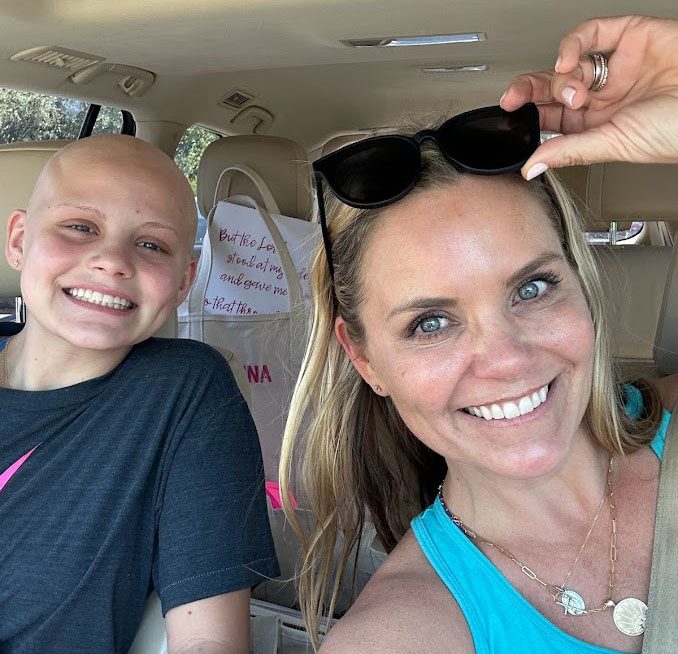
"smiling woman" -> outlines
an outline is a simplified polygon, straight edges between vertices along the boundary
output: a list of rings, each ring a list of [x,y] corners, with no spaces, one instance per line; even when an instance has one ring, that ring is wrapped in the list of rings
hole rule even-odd
[[[314,164],[324,244],[313,265],[314,319],[310,345],[294,396],[283,450],[282,477],[291,480],[294,460],[302,460],[300,477],[317,521],[306,536],[299,594],[311,634],[324,610],[332,615],[344,568],[370,519],[390,556],[324,642],[322,652],[449,652],[501,653],[566,652],[593,654],[640,651],[646,620],[660,461],[670,415],[662,408],[656,388],[646,381],[623,384],[612,365],[601,281],[571,200],[549,166],[608,158],[673,162],[678,156],[675,122],[677,65],[673,51],[646,56],[663,74],[640,64],[639,55],[676,36],[677,23],[630,17],[586,22],[562,41],[557,72],[519,76],[501,100],[511,110],[536,101],[535,115],[512,120],[493,107],[448,120],[440,129],[369,139],[330,154]],[[536,117],[544,128],[585,132],[519,148]],[[672,138],[655,140],[652,112],[665,118]],[[607,56],[581,57],[587,49],[613,51],[609,71]],[[629,87],[647,89],[652,100],[637,102]],[[475,140],[476,116],[493,117]],[[637,151],[638,132],[651,153]],[[336,542],[344,542],[334,570]]]
[[[381,209],[354,209],[327,196],[333,277],[322,252],[314,263],[314,283],[318,294],[311,351],[293,402],[293,417],[287,432],[285,464],[289,467],[297,429],[306,434],[303,479],[318,516],[317,528],[310,536],[300,591],[311,625],[329,590],[324,572],[339,531],[344,535],[344,562],[369,515],[385,548],[394,552],[346,618],[330,634],[326,648],[344,652],[352,627],[371,617],[377,593],[392,592],[390,605],[397,613],[400,599],[412,611],[406,591],[395,591],[403,575],[428,576],[429,566],[454,570],[463,548],[437,554],[438,522],[448,531],[442,497],[470,534],[479,534],[479,548],[528,602],[525,616],[546,618],[558,640],[634,649],[634,637],[620,633],[606,614],[576,621],[561,608],[574,591],[549,593],[512,562],[525,561],[540,579],[567,579],[590,609],[632,594],[646,599],[649,568],[647,529],[635,555],[618,560],[615,573],[625,586],[608,588],[608,567],[594,565],[611,547],[605,529],[592,530],[581,564],[568,576],[568,567],[606,492],[608,464],[614,455],[614,490],[630,487],[638,460],[646,478],[616,509],[639,507],[650,517],[659,461],[645,446],[654,440],[662,413],[655,391],[641,383],[643,408],[629,413],[623,408],[637,388],[618,386],[612,370],[601,292],[593,259],[568,196],[554,175],[527,182],[518,175],[476,176],[458,172],[434,148],[422,150],[421,176],[407,197]],[[481,637],[469,615],[477,609],[459,600],[464,617],[458,630],[450,621],[429,643]],[[445,586],[438,581],[427,589],[427,601],[445,603]],[[635,541],[637,524],[618,522],[620,540]],[[474,592],[452,581],[447,585],[459,599]],[[413,523],[413,533],[405,533],[412,518],[432,502],[432,508]],[[309,413],[316,416],[307,431],[301,420]],[[500,582],[495,601],[506,589]]]

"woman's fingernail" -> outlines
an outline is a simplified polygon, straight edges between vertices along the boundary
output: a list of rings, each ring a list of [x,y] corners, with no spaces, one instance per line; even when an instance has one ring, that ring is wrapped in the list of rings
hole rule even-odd
[[[502,95],[499,100],[499,104],[501,105],[501,104],[507,95],[508,94],[508,90],[502,94]]]
[[[548,165],[543,163],[537,163],[532,166],[528,171],[526,177],[528,181],[533,179],[544,172],[548,169]]]
[[[556,72],[560,72],[560,65],[562,60],[560,56],[558,56],[558,57],[555,64],[554,69]]]
[[[576,93],[576,89],[572,87],[565,87],[562,92],[562,96],[565,102],[571,107]]]

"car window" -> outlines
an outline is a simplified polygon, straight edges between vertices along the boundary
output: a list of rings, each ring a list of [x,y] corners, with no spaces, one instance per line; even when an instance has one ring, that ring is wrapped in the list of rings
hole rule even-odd
[[[195,195],[197,195],[197,181],[198,165],[203,152],[209,144],[221,137],[219,133],[198,125],[193,125],[187,129],[177,146],[175,154],[175,161],[177,165],[187,177]],[[194,248],[195,252],[199,255],[202,240],[206,230],[206,219],[200,213],[198,208],[198,228]]]
[[[79,100],[44,94],[10,89],[0,89],[0,143],[9,143],[19,141],[70,139],[77,139],[89,104]],[[120,110],[112,107],[102,107],[92,133],[120,133],[122,126],[122,115]]]

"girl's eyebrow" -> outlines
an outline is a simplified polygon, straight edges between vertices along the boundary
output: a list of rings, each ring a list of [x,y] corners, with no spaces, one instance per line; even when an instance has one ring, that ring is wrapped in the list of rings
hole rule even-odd
[[[86,212],[90,212],[95,214],[101,219],[105,221],[107,220],[107,216],[102,211],[95,207],[90,205],[85,205],[77,203],[65,202],[61,202],[51,205],[58,208],[65,207],[75,208]]]
[[[400,314],[418,310],[423,310],[439,308],[444,308],[449,309],[454,308],[459,302],[453,297],[440,297],[418,297],[412,298],[398,305],[391,310],[387,316],[390,319]],[[509,277],[504,286],[511,287],[522,281],[528,276],[538,270],[545,265],[558,261],[564,261],[564,257],[562,253],[550,252],[545,252],[523,266]]]
[[[102,221],[107,221],[107,216],[100,210],[93,206],[76,203],[64,202],[60,202],[53,205],[51,205],[58,208],[65,207],[75,208],[87,212],[95,213]],[[165,229],[178,234],[178,232],[172,225],[159,222],[147,221],[140,226],[143,227]]]

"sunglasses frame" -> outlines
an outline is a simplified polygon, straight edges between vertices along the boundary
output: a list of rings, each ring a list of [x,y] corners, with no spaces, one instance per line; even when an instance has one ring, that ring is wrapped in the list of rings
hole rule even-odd
[[[331,244],[326,220],[322,182],[323,177],[334,196],[348,206],[361,209],[380,208],[394,203],[405,197],[418,183],[421,173],[421,147],[425,141],[430,140],[434,142],[443,156],[450,165],[461,172],[478,175],[500,175],[518,171],[532,154],[508,166],[491,168],[477,168],[460,162],[443,149],[437,135],[452,123],[478,118],[513,115],[518,118],[525,113],[523,120],[528,127],[530,139],[536,150],[540,142],[540,126],[538,108],[532,103],[528,103],[513,112],[506,112],[498,106],[485,107],[471,110],[448,119],[439,128],[422,130],[412,135],[397,134],[376,136],[350,144],[323,157],[312,164],[318,205],[319,220],[331,278],[334,279],[334,268],[331,253]],[[392,141],[405,141],[414,150],[417,171],[409,185],[393,196],[378,201],[362,202],[352,200],[337,190],[330,184],[324,171],[334,160],[349,156],[379,142]]]

